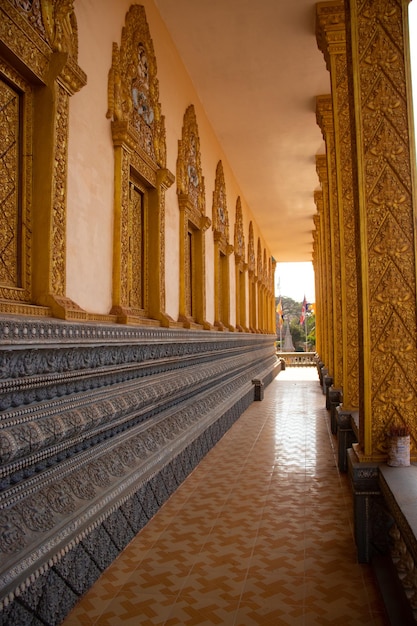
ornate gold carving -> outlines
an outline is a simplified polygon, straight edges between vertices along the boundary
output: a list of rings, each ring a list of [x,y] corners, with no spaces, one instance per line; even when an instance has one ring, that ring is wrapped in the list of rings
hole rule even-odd
[[[317,120],[326,143],[327,175],[327,194],[329,206],[328,213],[329,243],[330,249],[329,269],[331,267],[331,309],[329,313],[333,318],[332,322],[333,334],[330,339],[332,343],[331,350],[333,354],[332,365],[329,369],[336,387],[340,387],[343,382],[343,356],[342,352],[343,334],[342,319],[340,313],[342,308],[341,293],[341,273],[340,240],[339,206],[337,190],[336,150],[332,100],[331,96],[318,96],[317,101]]]
[[[345,10],[343,0],[316,4],[316,32],[318,45],[324,56],[331,75],[332,91],[332,105],[335,112],[334,119],[337,198],[339,209],[340,242],[341,308],[343,348],[343,403],[346,408],[357,409],[359,401],[358,359],[357,285],[356,264],[355,233],[356,228],[352,188],[353,175],[352,170],[352,152],[351,127],[348,92],[346,48]]]
[[[223,330],[227,328],[233,329],[229,322],[230,294],[229,261],[229,256],[233,250],[233,246],[229,244],[229,221],[226,200],[226,192],[224,175],[222,162],[219,160],[216,169],[215,187],[213,193],[213,202],[212,213],[213,221],[212,225],[214,237],[214,272],[215,292],[214,296],[215,304],[215,325],[218,329]]]
[[[205,232],[212,222],[205,214],[205,189],[204,178],[202,174],[199,133],[194,107],[190,104],[184,115],[182,138],[178,144],[177,175],[177,190],[180,212],[180,321],[189,328],[201,325],[205,328],[210,327],[205,318]]]
[[[253,225],[252,221],[250,221],[249,226],[248,250],[248,267],[250,272],[254,274],[255,272],[256,261],[255,260],[254,234]]]
[[[216,171],[215,188],[213,194],[213,229],[219,236],[222,241],[223,245],[227,245],[229,240],[229,223],[226,199],[225,183],[222,163],[220,160],[217,165]]]
[[[133,4],[127,14],[122,34],[120,50],[115,42],[112,49],[112,65],[109,72],[107,117],[112,120],[111,124],[115,155],[115,208],[113,294],[113,306],[111,311],[121,323],[161,324],[167,326],[174,323],[165,312],[165,238],[163,221],[165,212],[165,190],[174,182],[174,177],[166,168],[166,148],[164,118],[161,113],[157,75],[157,65],[144,7]],[[133,201],[129,193],[131,183],[135,199],[141,196],[140,203]],[[136,214],[140,204],[141,218]],[[140,230],[141,248],[137,238]],[[132,236],[136,243],[132,246]],[[154,289],[148,288],[151,282]]]
[[[352,96],[358,106],[356,118],[357,149],[360,155],[358,162],[363,166],[356,181],[359,203],[360,236],[357,243],[361,253],[361,268],[360,283],[362,295],[361,320],[364,331],[364,348],[360,355],[360,372],[367,382],[361,396],[360,414],[361,422],[361,446],[366,456],[377,458],[383,450],[387,426],[394,416],[410,429],[415,448],[414,408],[417,394],[415,346],[417,341],[415,231],[411,182],[413,165],[411,158],[407,85],[406,76],[408,72],[405,30],[407,26],[407,5],[399,0],[383,0],[377,3],[360,3],[355,0],[351,5],[352,51],[350,60],[355,78]]]
[[[197,121],[194,106],[190,105],[187,109],[184,115],[182,138],[178,143],[177,178],[177,194],[186,198],[190,210],[192,210],[197,221],[205,214],[205,187],[204,178],[202,174],[200,144]]]
[[[26,139],[26,144],[22,147],[22,169],[14,168],[13,176],[19,176],[19,186],[22,191],[19,200],[21,230],[19,248],[21,258],[17,260],[19,276],[16,281],[20,289],[10,290],[6,296],[9,302],[9,312],[22,311],[21,305],[17,305],[16,301],[31,301],[49,307],[52,314],[60,317],[80,319],[85,316],[79,307],[65,297],[66,183],[67,173],[68,97],[85,84],[85,75],[77,64],[77,28],[72,2],[65,0],[23,3],[18,0],[0,2],[0,37],[10,59],[17,56],[20,67],[25,66],[29,71],[27,75],[37,76],[36,91],[11,68],[7,70],[2,62],[1,72],[24,92],[24,107],[20,131]],[[31,211],[32,204],[36,206],[36,212]],[[34,314],[34,308],[24,308]],[[40,309],[38,313],[44,315],[44,309]]]
[[[238,196],[236,204],[235,222],[234,231],[234,246],[236,262],[239,263],[245,263],[245,243],[243,227],[243,217],[241,200]]]
[[[246,278],[247,264],[245,261],[245,242],[243,224],[243,217],[241,200],[238,196],[236,203],[234,231],[234,240],[235,262],[236,267],[235,276],[236,302],[236,328],[240,331],[247,331],[246,320]]]
[[[249,224],[248,247],[248,260],[249,282],[249,325],[251,332],[256,332],[257,322],[257,308],[256,285],[256,276],[255,278],[256,264],[254,236],[253,224],[251,220]]]
[[[317,205],[317,209],[321,217],[321,229],[323,257],[323,321],[325,328],[325,351],[323,355],[323,360],[329,370],[333,371],[334,357],[332,342],[334,334],[333,327],[332,294],[332,278],[331,263],[332,263],[331,254],[330,216],[327,159],[326,155],[316,155],[316,168],[319,180],[322,188],[321,191],[315,193],[315,200]]]
[[[126,16],[125,26],[122,31],[120,51],[116,43],[113,44],[112,66],[109,73],[108,102],[108,108],[107,117],[115,122],[127,122],[130,130],[134,130],[138,138],[136,142],[158,167],[166,168],[166,144],[164,118],[161,113],[161,107],[159,101],[159,85],[157,77],[157,65],[144,7],[137,5],[132,5]]]

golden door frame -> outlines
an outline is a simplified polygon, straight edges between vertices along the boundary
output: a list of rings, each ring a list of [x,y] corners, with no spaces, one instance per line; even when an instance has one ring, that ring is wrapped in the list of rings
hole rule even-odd
[[[107,116],[111,121],[115,165],[114,184],[113,302],[111,313],[121,323],[170,326],[174,321],[165,313],[165,191],[174,183],[174,176],[166,167],[166,149],[165,124],[159,101],[159,85],[157,77],[157,65],[144,7],[139,5],[132,5],[127,13],[122,33],[120,48],[113,42],[112,65],[109,74],[108,109]],[[134,229],[132,224],[134,220],[129,191],[131,184],[135,182],[141,185],[145,196],[146,214],[144,240],[146,259],[145,263],[144,300],[140,307],[131,306],[131,290],[139,269],[132,259],[129,235]]]
[[[230,323],[230,287],[229,256],[233,251],[233,247],[229,242],[229,222],[226,198],[226,192],[224,174],[222,162],[220,159],[216,168],[215,187],[213,192],[212,223],[214,242],[214,292],[215,320],[214,325],[217,330],[236,330]]]
[[[179,320],[185,328],[210,329],[211,325],[206,320],[206,287],[205,252],[205,233],[211,224],[210,218],[205,215],[205,185],[202,173],[199,135],[197,121],[194,106],[190,105],[186,110],[183,121],[182,138],[178,143],[177,176],[177,191],[180,214],[180,231],[179,252],[180,256],[179,297]]]
[[[246,318],[246,287],[247,271],[248,265],[245,261],[245,244],[243,224],[243,217],[241,200],[238,196],[236,203],[235,221],[234,230],[234,243],[235,265],[236,305],[236,329],[240,332],[248,332],[248,328]]]
[[[13,285],[1,285],[0,290],[0,311],[4,313],[43,316],[51,315],[64,319],[86,319],[88,314],[66,296],[66,201],[68,157],[69,98],[86,84],[86,76],[77,63],[78,51],[78,35],[76,19],[71,2],[60,8],[50,0],[34,4],[25,9],[4,1],[0,2],[0,38],[4,49],[0,69],[7,82],[21,94],[22,110],[22,122],[21,135],[24,148],[19,167],[13,173],[21,191],[14,208],[20,215],[19,232],[13,233],[19,240],[20,253],[15,255],[16,273],[20,274]]]

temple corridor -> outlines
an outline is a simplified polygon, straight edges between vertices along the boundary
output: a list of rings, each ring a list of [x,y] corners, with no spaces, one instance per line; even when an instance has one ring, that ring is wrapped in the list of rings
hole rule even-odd
[[[315,368],[286,368],[265,390],[264,400],[252,404],[153,518],[106,571],[65,620],[65,626],[115,626],[126,624],[134,626],[216,624],[229,626],[270,625],[389,625],[370,566],[358,563],[353,535],[352,498],[347,476],[339,473],[336,462],[334,436],[330,433],[328,416]]]

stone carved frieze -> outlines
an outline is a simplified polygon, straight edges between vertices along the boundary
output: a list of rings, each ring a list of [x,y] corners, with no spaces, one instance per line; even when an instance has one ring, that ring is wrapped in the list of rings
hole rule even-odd
[[[15,460],[13,481],[0,492],[1,603],[11,601],[17,584],[21,592],[40,573],[58,561],[91,529],[109,515],[110,507],[118,507],[137,490],[139,481],[156,471],[163,458],[170,458],[217,419],[217,407],[235,397],[241,385],[273,368],[276,358],[269,339],[256,337],[256,342],[245,336],[211,336],[202,343],[199,331],[163,332],[159,329],[127,329],[90,327],[94,334],[100,333],[100,342],[94,348],[85,332],[88,326],[54,324],[67,337],[78,329],[86,344],[84,354],[82,347],[55,348],[37,359],[42,350],[21,350],[20,364],[9,355],[3,362],[3,381],[22,381],[22,389],[32,378],[41,386],[45,378],[41,373],[56,368],[55,377],[67,378],[69,373],[82,372],[84,381],[88,381],[87,364],[95,373],[96,382],[90,390],[72,389],[67,399],[60,394],[37,402],[33,397],[30,403],[2,413],[2,430],[12,433],[20,450]],[[115,353],[101,345],[105,334],[109,343],[123,336],[127,344],[115,346]],[[42,323],[31,322],[29,336],[46,332]],[[56,440],[69,435],[74,439],[60,448]],[[132,339],[147,337],[146,345],[132,346]],[[225,359],[212,360],[213,351],[224,351]],[[14,467],[3,460],[1,467],[3,474]],[[140,387],[132,374],[132,369],[142,374]],[[100,424],[107,427],[107,435],[100,438]],[[18,455],[26,455],[19,470]],[[18,328],[28,336],[26,323]],[[182,401],[192,393],[192,403]],[[52,351],[62,354],[55,361]],[[236,361],[236,349],[239,345],[239,357]],[[141,410],[146,419],[139,418]]]

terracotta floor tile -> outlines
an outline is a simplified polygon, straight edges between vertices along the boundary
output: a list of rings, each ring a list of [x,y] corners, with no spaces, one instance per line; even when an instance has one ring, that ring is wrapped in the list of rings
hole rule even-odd
[[[252,404],[86,595],[80,601],[65,622],[64,626],[182,626],[218,624],[222,626],[341,626],[388,626],[370,567],[357,563],[353,532],[353,500],[347,477],[338,473],[335,437],[330,433],[329,418],[315,368],[287,368],[265,390],[264,400]]]

